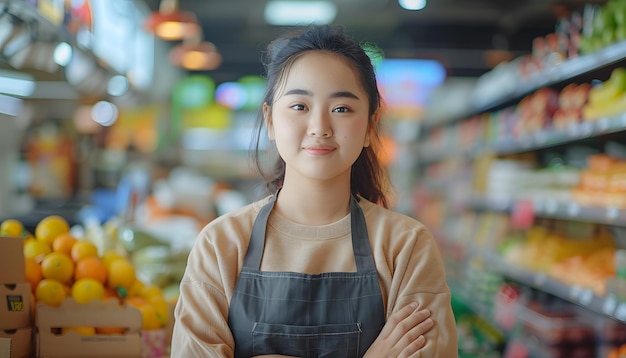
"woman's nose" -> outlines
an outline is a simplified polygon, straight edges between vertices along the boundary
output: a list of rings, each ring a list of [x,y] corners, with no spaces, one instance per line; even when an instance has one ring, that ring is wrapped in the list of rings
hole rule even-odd
[[[309,125],[309,132],[308,130],[310,136],[318,137],[322,137],[324,138],[332,136],[332,130],[329,119],[327,114],[321,113],[313,113]]]

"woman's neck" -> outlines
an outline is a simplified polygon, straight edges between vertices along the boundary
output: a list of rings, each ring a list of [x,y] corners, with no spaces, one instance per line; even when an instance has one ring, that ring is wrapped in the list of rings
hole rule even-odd
[[[334,185],[327,183],[303,183],[302,181],[290,182],[286,180],[278,196],[275,208],[281,216],[283,216],[294,222],[306,225],[326,225],[338,221],[347,215],[350,210],[350,187],[349,182]]]

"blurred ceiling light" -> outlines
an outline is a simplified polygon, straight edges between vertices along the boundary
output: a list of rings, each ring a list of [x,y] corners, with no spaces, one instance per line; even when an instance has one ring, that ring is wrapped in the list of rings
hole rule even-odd
[[[172,49],[169,56],[170,61],[173,65],[181,67],[188,70],[197,71],[207,71],[216,69],[221,65],[222,57],[212,43],[208,42],[200,42],[197,38],[194,42],[186,41],[183,42]]]
[[[111,126],[117,121],[119,113],[117,107],[113,103],[106,101],[100,101],[93,105],[91,112],[91,116],[94,121],[104,126]]]
[[[111,78],[108,83],[107,91],[109,95],[116,97],[123,95],[128,91],[130,87],[128,79],[124,76],[120,75],[116,75]]]
[[[34,91],[36,85],[32,76],[27,74],[20,73],[9,71],[0,70],[0,93],[3,93],[9,95],[24,97],[30,96]]]
[[[319,24],[328,24],[333,21],[337,13],[337,8],[334,3],[327,1],[280,1],[270,1],[265,5],[264,15],[266,22],[272,25],[298,25]]]
[[[399,5],[404,9],[409,10],[421,10],[425,8],[427,3],[427,0],[398,0]]]
[[[65,67],[69,63],[71,59],[73,50],[71,45],[66,42],[62,42],[57,44],[54,50],[54,62],[61,66]]]
[[[160,38],[169,41],[182,40],[186,38],[198,36],[201,32],[201,28],[197,21],[196,16],[192,13],[179,10],[178,0],[161,0],[159,10],[151,13],[144,21],[144,28]]]

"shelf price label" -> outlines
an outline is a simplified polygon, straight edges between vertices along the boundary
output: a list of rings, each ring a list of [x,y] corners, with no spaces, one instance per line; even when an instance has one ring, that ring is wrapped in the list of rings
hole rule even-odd
[[[570,138],[576,138],[580,136],[580,127],[578,124],[572,123],[567,126],[567,134],[568,134]]]
[[[614,295],[608,294],[604,300],[602,307],[602,312],[607,315],[613,315],[618,303],[617,299]]]
[[[557,201],[552,199],[546,199],[544,203],[545,205],[544,209],[546,214],[552,215],[556,213],[559,207],[559,205]]]
[[[579,301],[582,305],[587,306],[592,302],[594,295],[592,291],[588,289],[584,289],[586,290],[581,290],[579,297]]]
[[[578,204],[574,203],[570,203],[567,207],[567,212],[570,217],[575,217],[579,215],[580,211],[580,207]]]
[[[535,287],[540,288],[544,285],[545,285],[547,281],[547,277],[546,275],[542,273],[538,273],[538,274],[533,275],[533,282],[532,282]]]
[[[592,134],[593,132],[593,127],[592,123],[587,122],[583,122],[580,126],[580,131],[583,137],[584,136],[588,136]]]
[[[578,299],[581,294],[582,290],[580,287],[576,286],[572,286],[570,290],[569,297],[569,299],[574,301],[578,300]]]
[[[607,207],[606,210],[606,216],[607,220],[612,221],[617,219],[618,218],[619,218],[620,213],[620,209],[615,207]]]
[[[620,320],[622,321],[626,321],[626,303],[620,303],[615,311],[615,317]]]
[[[535,210],[533,202],[529,200],[517,200],[513,205],[511,215],[511,223],[513,227],[521,229],[526,229],[532,227],[534,223],[535,215]]]
[[[606,117],[601,117],[597,122],[598,127],[599,131],[603,132],[609,129],[610,127],[611,121]]]

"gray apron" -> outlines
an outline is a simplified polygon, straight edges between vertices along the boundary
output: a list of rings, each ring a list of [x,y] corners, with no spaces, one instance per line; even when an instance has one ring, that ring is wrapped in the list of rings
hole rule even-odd
[[[300,357],[362,357],[377,337],[385,322],[384,310],[377,272],[372,255],[364,216],[355,198],[351,196],[351,232],[357,272],[332,272],[317,274],[306,274],[291,272],[269,272],[259,271],[264,248],[267,223],[276,198],[274,195],[268,204],[263,207],[255,220],[246,257],[233,294],[229,310],[228,322],[235,341],[235,357],[248,358],[255,355],[276,354]]]

